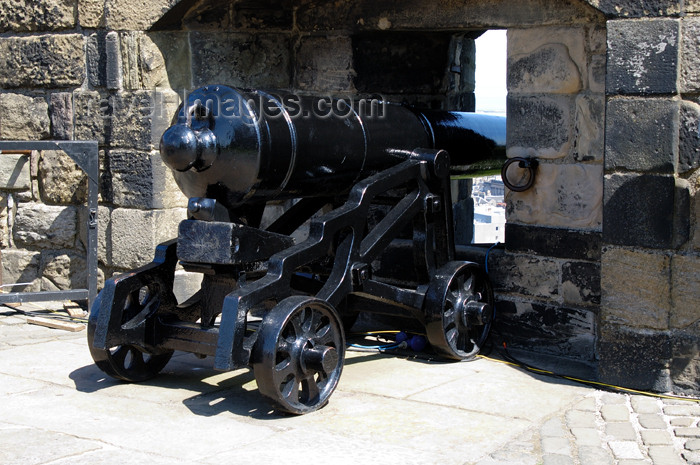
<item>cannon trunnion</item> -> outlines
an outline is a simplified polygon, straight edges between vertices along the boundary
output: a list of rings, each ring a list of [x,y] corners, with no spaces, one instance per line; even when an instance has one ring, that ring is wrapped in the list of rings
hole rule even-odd
[[[153,263],[108,280],[92,308],[88,328],[89,349],[98,367],[111,376],[128,381],[143,381],[162,371],[175,349],[213,357],[216,370],[252,367],[260,391],[284,411],[302,415],[325,405],[338,383],[344,363],[346,331],[360,311],[412,319],[424,327],[428,341],[438,355],[456,361],[476,356],[488,335],[494,313],[492,288],[484,271],[475,263],[455,261],[449,173],[496,169],[505,156],[505,119],[463,113],[424,111],[373,101],[354,105],[344,101],[236,90],[223,86],[209,86],[193,92],[179,110],[177,122],[166,131],[161,142],[161,155],[189,200],[188,219],[180,224],[178,238],[158,246]],[[177,263],[203,276],[201,289],[186,302],[178,302],[172,290]],[[384,265],[386,249],[395,243],[411,244],[412,268],[396,270]],[[264,209],[272,203],[286,202],[288,208],[274,220],[263,219]]]

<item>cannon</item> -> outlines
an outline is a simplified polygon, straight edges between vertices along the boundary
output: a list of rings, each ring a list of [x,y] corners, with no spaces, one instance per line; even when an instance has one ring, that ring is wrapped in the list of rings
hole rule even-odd
[[[422,328],[434,353],[448,360],[472,359],[483,347],[494,317],[494,296],[487,274],[476,263],[455,260],[450,173],[477,173],[499,169],[505,158],[505,118],[474,114],[420,109],[386,103],[379,99],[347,100],[209,86],[191,92],[178,110],[175,123],[161,136],[160,153],[188,200],[188,218],[180,223],[178,237],[157,247],[154,262],[106,281],[91,310],[88,327],[88,347],[97,366],[109,376],[132,382],[147,380],[163,369],[175,350],[212,357],[215,370],[252,367],[259,391],[283,411],[301,415],[324,407],[338,383],[344,364],[347,331],[360,312],[376,313],[385,318],[409,319]],[[172,289],[177,265],[202,275],[201,289],[184,302],[178,302]],[[410,266],[398,266],[391,260],[397,251],[409,257]],[[276,218],[268,218],[271,204],[286,206]]]

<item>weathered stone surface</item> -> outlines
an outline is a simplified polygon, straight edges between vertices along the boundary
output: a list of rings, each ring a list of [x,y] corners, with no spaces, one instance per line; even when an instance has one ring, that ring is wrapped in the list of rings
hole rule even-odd
[[[636,0],[630,1],[608,0],[585,0],[591,5],[598,9],[610,17],[633,17],[656,16],[668,16],[680,14],[683,2],[679,0]]]
[[[34,283],[28,286],[8,287],[4,290],[8,292],[31,291],[40,291],[39,273],[40,259],[40,253],[14,249],[7,249],[2,251],[2,272],[3,284],[20,283]]]
[[[66,207],[52,206],[36,203],[20,203],[17,208],[14,231],[14,240],[17,245],[47,248],[54,248],[73,247],[77,230],[76,226],[77,214],[75,207]]]
[[[57,92],[59,93],[52,93],[49,98],[50,106],[51,138],[59,140],[71,140],[73,137],[73,114],[72,93]]]
[[[498,317],[495,323],[495,329],[509,342],[509,346],[522,348],[538,352],[568,356],[582,360],[591,361],[595,358],[595,349],[596,315],[594,311],[525,301],[521,298],[517,301],[499,299],[496,303]]]
[[[40,97],[30,97],[19,94],[6,93],[0,95],[0,139],[32,140],[36,140],[48,138],[50,133],[50,122],[48,114],[48,105],[45,99]]]
[[[602,293],[601,320],[607,324],[616,324],[634,328],[661,330],[668,330],[671,305],[671,263],[668,255],[635,251],[614,247],[605,247],[601,262],[601,289]]]
[[[681,102],[680,115],[680,130],[679,137],[680,141],[679,148],[677,172],[684,173],[693,169],[700,167],[700,105],[686,100]]]
[[[78,21],[81,27],[86,28],[97,28],[104,25],[104,12],[105,0],[78,0]]]
[[[601,275],[599,263],[585,262],[568,262],[562,265],[561,290],[561,294],[565,303],[583,305],[600,304],[601,296]]]
[[[499,256],[497,266],[490,267],[489,274],[495,289],[499,291],[512,292],[527,295],[552,299],[559,295],[560,269],[558,263],[552,260],[526,255],[503,254]]]
[[[347,91],[353,88],[353,51],[350,37],[317,37],[311,36],[301,39],[295,63],[296,69],[295,77],[296,87],[302,90],[313,90],[329,92],[336,91]]]
[[[108,153],[108,163],[111,176],[111,202],[118,206],[149,209],[154,208],[169,208],[187,205],[187,199],[177,186],[170,170],[163,163],[158,152],[147,153],[135,151],[121,150],[113,150]]]
[[[120,37],[118,33],[114,31],[109,31],[105,36],[105,85],[110,90],[117,90],[121,89],[123,80],[122,71],[122,65],[124,58],[121,54],[120,45]],[[128,43],[127,48],[136,48],[134,44]],[[134,34],[124,33],[127,37],[131,38]]]
[[[568,154],[573,138],[573,124],[575,116],[575,98],[567,95],[513,96],[509,94],[507,98],[507,144],[509,156],[532,156],[549,159],[562,158]]]
[[[605,98],[601,95],[584,95],[577,96],[576,101],[576,110],[575,127],[574,129],[576,136],[573,149],[573,157],[576,162],[598,161],[602,161],[604,152],[605,126]]]
[[[673,384],[674,392],[687,393],[693,395],[700,390],[700,353],[698,353],[698,347],[700,344],[700,324],[696,324],[681,331],[676,330],[672,332],[672,353],[673,357],[670,364],[671,377]],[[697,417],[696,413],[685,412],[688,414]]]
[[[50,251],[52,252],[43,252],[41,258],[41,290],[46,291],[65,290],[72,289],[87,288],[87,263],[85,257],[72,252],[68,253]],[[104,276],[98,269],[98,288],[104,286]]]
[[[105,23],[108,28],[114,30],[147,30],[171,8],[179,0],[106,0],[104,10]]]
[[[9,206],[8,207],[9,194],[5,193],[0,193],[0,246],[3,250],[10,247],[12,244],[12,233],[10,225],[10,219],[15,212],[11,212]]]
[[[679,118],[680,110],[679,102],[669,99],[639,99],[619,98],[609,100],[607,107],[605,144],[606,148],[605,165],[607,170],[622,169],[649,172],[674,173],[677,159]]]
[[[508,75],[508,91],[515,93],[576,93],[582,88],[582,79],[578,68],[569,54],[567,47],[562,44],[546,44],[526,55],[509,56]]]
[[[354,28],[364,30],[408,30],[424,28],[429,23],[434,29],[447,30],[483,29],[485,25],[495,28],[526,27],[539,27],[543,24],[584,24],[603,20],[602,15],[581,1],[561,0],[554,3],[537,0],[518,0],[518,7],[514,8],[512,2],[505,0],[495,0],[469,3],[467,9],[462,1],[442,1],[430,7],[421,4],[410,8],[403,4],[390,0],[372,0],[368,1],[323,3],[321,8],[317,2],[304,3],[296,10],[297,26],[303,31],[311,31]]]
[[[146,35],[141,34],[138,38],[138,58],[137,60],[139,72],[140,84],[144,89],[151,89],[165,87],[170,87],[165,60],[164,56],[156,44]]]
[[[600,54],[591,56],[591,61],[588,70],[588,83],[590,91],[601,94],[605,93],[606,70],[607,58],[605,54]]]
[[[105,86],[106,80],[106,47],[105,43],[106,39],[106,31],[101,30],[88,35],[86,40],[87,75],[90,86],[95,87],[101,87]]]
[[[621,20],[608,22],[608,56],[606,89],[608,94],[660,94],[675,93],[677,89],[678,61],[679,21],[674,19],[656,19],[652,20]]]
[[[673,177],[657,175],[616,174],[605,177],[604,215],[606,219],[603,229],[603,240],[611,244],[661,248],[668,248],[672,246],[674,233],[673,228],[675,181]]]
[[[75,115],[75,138],[82,140],[97,140],[100,145],[106,145],[144,150],[149,150],[157,145],[161,134],[153,134],[154,118],[165,118],[169,121],[170,117],[162,107],[157,107],[155,102],[163,102],[158,91],[142,91],[103,95],[93,91],[79,91],[74,93]],[[160,127],[165,123],[155,122]]]
[[[87,174],[67,155],[61,151],[43,151],[39,161],[39,177],[41,197],[44,202],[50,204],[81,204],[87,201]]]
[[[432,95],[445,93],[445,70],[454,64],[455,57],[450,55],[450,51],[455,52],[450,35],[440,33],[384,31],[386,32],[357,34],[352,37],[352,57],[337,57],[342,61],[350,58],[355,73],[354,85],[358,92],[388,94],[423,94]],[[465,66],[465,75],[469,75],[469,68]],[[468,86],[464,91],[473,91]],[[306,50],[307,57],[312,50]]]
[[[699,310],[700,300],[700,257],[692,255],[674,255],[671,260],[671,290],[672,306],[670,318],[670,324],[672,329],[679,328],[679,329],[686,328],[692,325],[700,322],[700,314]]]
[[[666,332],[660,332],[642,331],[609,324],[601,326],[597,346],[597,351],[599,358],[598,370],[599,380],[606,383],[637,389],[667,392],[670,388],[670,381],[667,363],[671,356],[671,346],[669,337]]]
[[[0,156],[0,189],[17,190],[25,190],[30,189],[31,183],[29,157],[25,155],[4,154]]]
[[[165,65],[168,84],[161,84],[165,87],[169,87],[179,92],[193,87],[191,80],[191,72],[183,73],[182,70],[191,68],[191,62],[189,40],[189,33],[185,31],[177,32],[154,32],[148,33],[148,38],[142,40],[150,40],[158,51],[153,48],[154,59],[157,59],[156,53],[161,53]],[[147,52],[143,59],[144,65],[151,60],[148,55],[152,52]],[[161,70],[157,67],[153,67],[155,74],[161,76]],[[144,87],[149,87],[145,83],[149,78],[144,80]]]
[[[680,65],[680,91],[684,93],[696,93],[700,91],[700,18],[696,17],[686,17],[681,20],[682,42],[681,41]]]
[[[586,76],[581,72],[587,68],[586,43],[587,39],[585,28],[575,27],[541,27],[522,29],[513,28],[508,30],[508,55],[509,59],[508,82],[508,91],[518,93],[535,93],[542,92],[565,93],[575,92],[585,85]]]
[[[596,230],[600,230],[602,221],[603,177],[603,165],[565,165],[539,164],[536,180],[532,188],[524,192],[516,193],[509,190],[506,194],[506,211],[508,221],[535,225]]]
[[[131,269],[152,261],[154,255],[155,247],[160,243],[177,237],[177,228],[180,222],[186,218],[186,209],[154,210],[147,211],[120,208],[113,210],[111,218],[112,266],[124,269]]]
[[[0,0],[0,31],[27,32],[67,29],[75,26],[74,9],[75,0],[44,0],[32,2],[26,2],[15,0]]]
[[[678,249],[683,247],[689,240],[691,236],[690,225],[691,227],[691,186],[689,181],[679,178],[675,178],[674,203],[672,241],[671,248]]]
[[[506,223],[506,250],[513,252],[522,252],[544,256],[569,259],[588,260],[600,261],[601,251],[601,232],[582,231],[522,225]]]
[[[77,86],[81,85],[85,76],[85,63],[84,40],[83,36],[79,34],[64,34],[60,35],[49,35],[18,37],[6,37],[0,38],[0,86],[8,88],[17,87],[58,87]]]
[[[290,46],[285,34],[264,34],[254,35],[238,33],[203,33],[198,32],[190,34],[191,49],[198,52],[192,55],[192,79],[195,86],[207,85],[213,82],[222,83],[236,87],[283,89],[290,86]]]

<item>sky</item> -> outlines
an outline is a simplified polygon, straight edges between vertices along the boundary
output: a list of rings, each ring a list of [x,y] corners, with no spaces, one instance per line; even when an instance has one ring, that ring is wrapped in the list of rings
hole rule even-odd
[[[506,109],[506,43],[506,30],[489,30],[476,40],[476,111],[486,113],[496,113],[505,115]]]

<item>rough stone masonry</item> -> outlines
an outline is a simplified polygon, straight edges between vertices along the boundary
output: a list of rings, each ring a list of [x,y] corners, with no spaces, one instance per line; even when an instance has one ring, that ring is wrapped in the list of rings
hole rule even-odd
[[[487,28],[508,29],[508,156],[536,157],[540,163],[537,181],[531,191],[507,193],[506,247],[489,254],[489,266],[498,296],[498,333],[514,346],[581,359],[597,366],[601,380],[638,388],[700,395],[700,195],[700,0],[523,0],[428,0],[335,2],[291,0],[137,0],[0,0],[0,139],[55,139],[98,140],[100,147],[99,259],[102,279],[150,261],[156,244],[173,236],[187,204],[157,154],[158,139],[172,117],[183,92],[197,86],[214,83],[348,96],[382,93],[388,100],[447,109],[474,110],[474,39]],[[48,290],[82,286],[85,278],[85,176],[62,152],[0,156],[0,234],[3,282],[31,282],[27,288]]]

